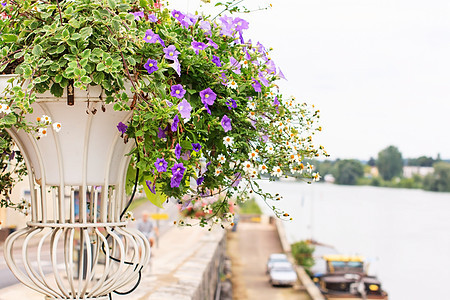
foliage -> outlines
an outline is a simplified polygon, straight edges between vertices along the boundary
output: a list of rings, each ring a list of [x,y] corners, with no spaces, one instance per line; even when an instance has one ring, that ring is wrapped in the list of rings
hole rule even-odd
[[[297,264],[303,266],[308,273],[311,274],[310,269],[314,264],[315,262],[312,254],[314,253],[315,248],[307,242],[305,241],[300,241],[291,245],[291,251],[294,258]]]
[[[316,125],[319,111],[305,104],[299,104],[292,98],[285,98],[280,93],[275,81],[285,77],[269,56],[269,51],[261,44],[254,45],[244,39],[244,30],[248,28],[248,22],[238,17],[234,18],[224,15],[219,18],[181,13],[175,10],[171,11],[158,1],[148,0],[93,0],[44,1],[16,0],[7,2],[2,9],[0,52],[0,70],[11,70],[18,75],[2,93],[7,97],[0,101],[3,116],[0,122],[0,130],[14,126],[43,138],[51,121],[25,122],[24,115],[31,112],[37,94],[49,90],[55,97],[60,97],[65,89],[71,86],[85,90],[89,85],[100,85],[106,93],[105,103],[114,103],[114,109],[132,111],[132,116],[127,124],[118,123],[118,129],[125,141],[135,141],[136,145],[132,152],[133,166],[141,171],[139,181],[149,192],[179,199],[182,208],[189,208],[208,199],[212,209],[200,217],[200,226],[210,221],[229,217],[231,197],[238,199],[250,191],[260,194],[267,201],[277,198],[260,190],[252,180],[267,172],[276,178],[288,172],[300,173],[309,182],[319,177],[303,164],[304,159],[327,155],[322,146],[315,148],[311,137],[322,128]],[[221,4],[225,11],[238,12],[238,1],[231,1]],[[12,143],[1,144],[1,152],[10,151]],[[130,99],[125,92],[128,83],[134,96]],[[64,128],[64,119],[60,124],[52,130]],[[283,212],[274,207],[276,214],[282,216]]]
[[[433,191],[446,192],[450,192],[450,163],[442,162],[438,162],[433,165],[434,169],[434,173],[429,175],[425,176],[423,185],[425,190]]]
[[[341,160],[336,163],[336,171],[335,178],[337,184],[348,185],[355,185],[358,179],[362,177],[364,173],[363,165],[357,160]]]
[[[259,206],[255,200],[253,198],[239,204],[240,210],[240,214],[262,214],[261,208]]]
[[[403,167],[403,163],[402,156],[399,150],[394,146],[389,146],[378,153],[378,158],[376,162],[376,165],[378,169],[379,173],[384,180],[390,180],[398,175],[399,177],[402,175]]]
[[[428,167],[432,167],[435,160],[431,157],[423,156],[421,156],[417,158],[412,158],[407,160],[407,165],[410,166],[415,166]]]

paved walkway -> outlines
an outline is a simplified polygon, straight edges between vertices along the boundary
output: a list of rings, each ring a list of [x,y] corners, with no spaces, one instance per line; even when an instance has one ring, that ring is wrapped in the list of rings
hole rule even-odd
[[[275,226],[267,224],[255,223],[241,223],[238,224],[238,230],[235,232],[229,232],[227,238],[227,254],[231,257],[232,265],[233,300],[251,300],[255,299],[262,300],[309,300],[309,297],[299,282],[291,288],[279,287],[271,287],[268,276],[266,273],[266,263],[268,258],[271,253],[278,253],[282,252],[281,246]]]

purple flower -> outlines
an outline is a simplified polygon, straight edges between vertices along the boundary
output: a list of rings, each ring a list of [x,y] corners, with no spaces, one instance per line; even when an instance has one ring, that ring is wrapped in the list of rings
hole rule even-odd
[[[249,23],[245,20],[238,17],[236,17],[233,21],[233,25],[235,25],[235,27],[236,31],[241,32],[242,32],[242,30],[250,28],[248,27]]]
[[[8,160],[11,161],[15,158],[16,151],[12,150],[12,151],[9,155],[9,156]]]
[[[166,172],[167,170],[168,163],[163,159],[165,158],[157,158],[156,162],[154,164],[158,172],[163,173],[161,172]]]
[[[163,47],[165,47],[165,43],[164,42],[160,37],[159,35],[154,33],[151,29],[148,29],[146,32],[144,37],[143,40],[148,43],[155,43],[159,42]]]
[[[192,108],[189,102],[185,99],[184,99],[179,103],[178,108],[180,114],[183,119],[190,119],[191,115]]]
[[[213,56],[212,61],[217,67],[221,67],[222,65],[219,57],[218,57],[214,55]]]
[[[256,79],[252,77],[252,79],[254,82],[252,85],[255,91],[257,92],[261,92],[261,85]]]
[[[154,184],[151,184],[153,183],[149,180],[146,180],[146,184],[150,191],[154,194],[156,194],[156,188]]]
[[[183,177],[183,175],[177,174],[176,174],[172,176],[171,179],[170,185],[172,188],[179,187],[180,184]]]
[[[225,132],[227,132],[232,129],[231,124],[231,120],[225,115],[224,115],[221,121],[221,124]]]
[[[165,101],[168,106],[171,107],[173,106],[173,103],[170,101],[166,99]]]
[[[5,2],[1,3],[2,6],[4,7],[8,4]]]
[[[150,75],[151,74],[155,71],[159,69],[157,65],[157,61],[156,60],[148,59],[147,63],[144,66],[144,67],[147,71]]]
[[[285,76],[282,72],[280,68],[279,71],[278,76],[283,79],[286,80],[287,80]]]
[[[138,21],[142,18],[144,18],[144,12],[140,11],[138,12],[133,12],[130,14],[134,15],[135,20]]]
[[[269,82],[265,77],[263,73],[261,72],[258,73],[258,78],[264,86],[268,87],[270,83]]]
[[[192,143],[193,151],[198,152],[201,150],[202,146],[198,143]]]
[[[119,122],[117,126],[118,131],[121,132],[122,135],[125,134],[126,130],[127,130],[128,126],[121,122]]]
[[[226,16],[224,16],[219,19],[222,22],[221,27],[221,35],[226,36],[232,37],[233,35],[233,26],[232,24],[233,18]]]
[[[234,182],[232,184],[233,187],[237,187],[242,179],[241,173],[235,173],[234,175],[235,177]]]
[[[159,21],[158,20],[158,18],[153,14],[148,14],[148,21],[152,23],[155,22]]]
[[[202,103],[205,104],[209,105],[213,105],[215,100],[217,96],[211,89],[212,88],[208,88],[199,92],[200,95]]]
[[[218,49],[218,46],[211,38],[207,37],[205,38],[208,40],[208,44],[206,45],[213,47],[214,49]]]
[[[163,49],[165,56],[163,56],[167,59],[172,60],[178,59],[177,58],[180,53],[181,52],[177,51],[175,46],[173,45],[169,45],[168,47]]]
[[[206,32],[206,33],[211,34],[211,25],[209,21],[200,21],[199,26],[200,28]]]
[[[182,159],[186,161],[190,159],[190,151],[185,151],[187,152],[184,152],[181,156]]]
[[[274,106],[279,106],[280,104],[280,103],[277,96],[274,98],[273,105]]]
[[[249,61],[251,60],[251,57],[248,51],[246,49],[245,53],[244,58]]]
[[[171,91],[170,95],[179,99],[182,99],[184,96],[186,92],[181,84],[179,84],[171,86]]]
[[[174,152],[177,159],[180,159],[181,155],[181,150],[182,148],[178,142],[177,145],[176,144]]]
[[[166,131],[168,130],[167,126],[164,130],[160,127],[158,129],[158,138],[163,139],[161,138],[166,138]]]
[[[274,60],[270,60],[268,61],[267,61],[265,65],[267,66],[267,70],[268,74],[275,75],[277,70],[276,71],[276,66],[274,62],[272,61]]]
[[[169,65],[170,66],[175,70],[179,77],[181,76],[181,67],[179,62],[177,58],[174,61],[174,63]]]
[[[198,42],[194,40],[194,41],[191,42],[191,45],[195,51],[195,52],[198,56],[200,50],[203,50],[207,48],[209,46],[207,45],[202,42]]]
[[[210,111],[209,107],[205,102],[204,106],[208,114],[211,115],[211,109]]]
[[[181,22],[182,21],[184,20],[185,16],[184,14],[179,11],[175,10],[173,10],[171,14],[174,18]]]
[[[241,66],[239,62],[233,57],[230,57],[231,70],[236,74],[241,74]]]
[[[196,181],[197,185],[201,185],[203,183],[204,179],[204,177],[199,177]]]
[[[177,131],[178,123],[179,123],[179,119],[178,115],[175,115],[175,118],[174,116],[173,121],[171,127],[171,131],[173,132]]]
[[[259,53],[264,55],[265,57],[266,50],[264,46],[259,42],[257,42],[256,48]]]
[[[177,175],[181,175],[181,177],[183,176],[186,169],[183,165],[183,163],[176,163],[178,164],[174,164],[174,165],[171,169],[172,173],[174,176]]]
[[[228,98],[230,99],[226,102],[226,106],[227,105],[229,110],[231,110],[233,108],[237,108],[237,104],[235,100],[231,98]]]
[[[225,86],[227,86],[228,80],[226,75],[224,74],[226,73],[221,73],[221,84]]]

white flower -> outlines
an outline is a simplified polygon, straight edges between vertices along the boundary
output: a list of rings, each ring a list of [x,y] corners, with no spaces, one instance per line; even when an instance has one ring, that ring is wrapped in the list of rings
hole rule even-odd
[[[55,132],[59,132],[60,131],[62,127],[61,128],[61,123],[53,123],[53,130],[54,128]]]
[[[245,68],[248,68],[249,64],[250,63],[246,60],[244,60],[240,62],[240,65]]]
[[[289,158],[288,156],[290,162],[294,162],[298,160],[298,155],[296,153],[292,152],[289,156]]]
[[[256,107],[256,102],[252,100],[254,99],[251,97],[249,97],[249,101],[247,105],[247,106],[250,110],[254,110]]]
[[[274,166],[276,167],[273,167],[271,175],[277,177],[278,177],[282,176],[282,171],[280,167],[278,166]]]
[[[5,104],[1,104],[0,102],[0,113],[3,113],[6,108],[6,105]]]
[[[268,169],[266,165],[264,164],[262,164],[259,168],[261,174],[264,174],[268,172]]]
[[[267,153],[270,154],[274,154],[275,152],[274,147],[272,145],[268,145],[266,149]]]
[[[205,205],[205,207],[204,205],[202,209],[203,211],[203,212],[207,214],[212,212],[212,208],[211,205]]]
[[[245,172],[247,173],[251,172],[250,171],[253,167],[252,163],[248,161],[247,161],[242,164]]]
[[[251,152],[248,154],[250,160],[256,160],[254,159],[258,158],[258,154],[255,150]]]
[[[132,211],[127,211],[124,216],[125,220],[128,220],[135,221],[135,219]]]
[[[231,147],[232,146],[234,142],[233,139],[235,138],[227,136],[223,138],[224,145],[227,147]]]
[[[220,224],[222,220],[218,217],[216,216],[215,215],[212,219],[212,222],[215,224]]]
[[[217,157],[220,163],[223,164],[226,162],[226,159],[224,155],[220,154],[219,153],[218,157]]]
[[[257,178],[258,174],[258,170],[255,168],[251,168],[248,173],[249,173],[250,177],[253,179]]]
[[[227,86],[233,89],[237,89],[238,88],[238,84],[233,80],[229,81],[229,83],[228,81]]]
[[[312,175],[314,179],[312,180],[316,181],[319,181],[321,178],[320,174],[316,172],[312,173]]]
[[[229,222],[233,222],[234,220],[234,214],[233,214],[230,212],[229,212],[225,214],[224,218]]]
[[[254,111],[250,111],[252,112],[249,112],[248,116],[251,120],[255,120],[256,118],[256,113]]]
[[[41,118],[37,118],[40,123],[48,125],[49,124],[51,124],[51,118],[49,116],[45,115],[44,114]]]
[[[11,113],[11,109],[8,105],[4,104],[0,104],[0,113],[10,114]]]
[[[47,129],[45,128],[40,128],[38,131],[38,136],[41,137],[45,137],[47,134]]]
[[[216,168],[215,171],[215,176],[218,176],[222,173],[222,169],[220,168]]]
[[[314,167],[312,167],[314,166],[309,164],[311,163],[307,163],[307,164],[306,168],[309,173],[311,173]]]

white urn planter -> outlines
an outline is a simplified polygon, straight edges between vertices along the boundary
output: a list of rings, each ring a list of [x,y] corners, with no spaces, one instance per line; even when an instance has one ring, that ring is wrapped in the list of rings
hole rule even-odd
[[[106,112],[102,111],[104,95],[101,87],[95,86],[85,91],[74,89],[74,105],[67,105],[67,88],[61,98],[56,98],[49,93],[39,94],[33,106],[34,111],[26,117],[30,122],[43,115],[49,116],[53,121],[62,123],[62,130],[57,133],[50,126],[46,137],[36,139],[36,135],[13,129],[9,130],[24,156],[30,179],[31,203],[31,220],[26,227],[9,236],[4,247],[6,262],[16,277],[25,285],[45,295],[47,299],[107,299],[110,293],[134,285],[139,279],[141,269],[148,263],[150,255],[150,244],[140,232],[126,227],[127,223],[119,218],[126,204],[125,185],[125,176],[130,157],[124,155],[132,148],[132,143],[125,144],[116,127],[119,122],[126,122],[131,116],[130,112],[114,111],[112,105],[105,105]],[[0,92],[6,88],[9,75],[0,75]],[[46,272],[44,263],[51,266],[51,273]]]

